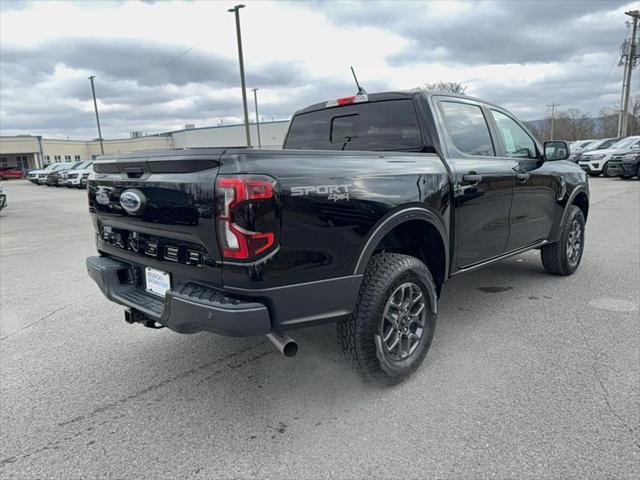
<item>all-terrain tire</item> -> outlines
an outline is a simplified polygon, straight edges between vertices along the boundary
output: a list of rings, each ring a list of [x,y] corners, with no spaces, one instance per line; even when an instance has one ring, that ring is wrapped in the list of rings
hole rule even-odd
[[[384,253],[373,256],[366,269],[358,297],[356,308],[349,318],[337,324],[338,339],[347,360],[364,380],[386,386],[398,384],[411,375],[422,363],[430,346],[435,329],[437,314],[436,304],[437,292],[432,276],[427,266],[415,257],[397,254]],[[384,329],[384,313],[395,291],[408,283],[414,285],[422,294],[425,301],[424,327],[413,351],[407,358],[399,360],[393,359],[381,339]]]
[[[541,248],[541,258],[543,266],[546,272],[556,275],[565,276],[573,274],[579,266],[584,249],[585,229],[585,219],[582,211],[576,205],[571,205],[564,222],[561,226],[560,239],[556,242],[552,244],[546,245]],[[576,222],[580,228],[578,249],[575,257],[572,256],[574,249],[569,247],[575,237]]]

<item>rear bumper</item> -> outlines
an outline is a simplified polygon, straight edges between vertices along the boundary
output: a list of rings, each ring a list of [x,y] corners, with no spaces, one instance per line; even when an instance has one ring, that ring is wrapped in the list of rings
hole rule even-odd
[[[94,257],[86,258],[86,264],[89,276],[95,281],[105,296],[112,301],[141,312],[147,317],[179,333],[193,333],[204,331],[230,336],[248,336],[268,334],[272,331],[268,308],[261,303],[230,298],[220,291],[192,283],[183,284],[168,291],[164,299],[148,293],[139,284],[138,275],[132,265],[107,257]]]

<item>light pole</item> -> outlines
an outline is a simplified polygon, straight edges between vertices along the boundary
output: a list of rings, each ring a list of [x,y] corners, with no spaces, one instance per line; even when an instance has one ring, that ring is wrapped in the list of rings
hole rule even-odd
[[[227,10],[235,14],[236,29],[237,35],[238,52],[241,83],[243,103],[245,128],[247,147],[251,147],[251,143],[249,123],[245,81],[244,66],[242,45],[240,24],[239,9],[244,8],[244,4],[239,4]]]
[[[258,107],[257,94],[258,88],[251,89],[254,93],[255,112],[256,116],[256,122],[258,141],[258,145],[260,149],[261,147],[261,140],[260,129],[259,118]]]
[[[91,81],[91,87],[92,91],[94,106],[96,118],[99,137],[100,146],[101,154],[104,155],[103,141],[102,137],[97,104],[95,92],[94,81],[95,76],[93,75],[87,78]]]

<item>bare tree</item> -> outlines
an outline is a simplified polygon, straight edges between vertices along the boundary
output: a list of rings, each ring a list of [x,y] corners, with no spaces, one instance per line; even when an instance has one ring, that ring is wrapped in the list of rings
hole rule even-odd
[[[599,132],[603,138],[614,137],[617,135],[620,110],[620,105],[616,103],[611,107],[607,107],[600,110],[599,115],[599,121],[600,125]],[[630,97],[628,125],[627,135],[631,136],[640,135],[640,95],[634,95]]]
[[[595,125],[593,119],[589,117],[587,113],[578,109],[572,108],[562,111],[556,111],[555,113],[553,138],[571,141],[592,138],[596,135],[595,130]],[[551,117],[549,111],[546,117],[542,120],[534,122],[526,122],[527,126],[540,141],[545,141],[551,139]]]
[[[555,121],[555,127],[554,138],[560,138],[573,141],[592,138],[596,135],[594,122],[585,111],[575,108],[571,108],[564,111],[559,112]]]
[[[464,95],[468,87],[458,82],[447,82],[442,81],[434,83],[426,83],[416,88],[417,90],[434,91],[439,91],[449,93],[460,94]]]
[[[544,120],[533,122],[524,122],[527,127],[530,131],[539,141],[543,142],[550,138],[550,119],[544,119]]]
[[[604,108],[600,110],[600,123],[599,134],[602,138],[606,138],[615,137],[617,133],[619,114],[617,109],[613,108]]]
[[[640,135],[640,95],[634,95],[630,97],[629,113],[630,117],[628,123],[628,134],[631,136]]]

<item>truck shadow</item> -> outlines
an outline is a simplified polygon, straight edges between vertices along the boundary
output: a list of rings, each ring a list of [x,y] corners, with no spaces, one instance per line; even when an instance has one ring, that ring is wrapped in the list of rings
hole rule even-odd
[[[393,388],[379,388],[362,382],[345,360],[336,339],[335,325],[331,324],[289,332],[300,343],[300,351],[295,358],[285,358],[263,337],[237,339],[205,334],[186,336],[164,330],[157,332],[138,330],[133,339],[121,344],[119,339],[107,349],[97,352],[95,361],[109,371],[83,386],[100,391],[115,387],[117,392],[93,403],[92,408],[79,410],[76,417],[64,416],[55,419],[59,427],[81,431],[97,425],[112,425],[114,432],[143,417],[147,425],[158,425],[152,433],[159,435],[176,423],[185,431],[206,432],[216,436],[217,442],[254,441],[270,446],[292,433],[327,435],[330,429],[340,428],[340,418],[354,418],[374,404],[396,402],[404,392],[431,402],[440,402],[451,388],[451,374],[472,378],[475,372],[467,373],[458,369],[487,368],[486,364],[468,368],[469,362],[456,363],[453,359],[464,353],[472,363],[481,353],[503,343],[504,322],[512,322],[508,308],[528,301],[531,306],[541,304],[557,290],[561,279],[543,274],[538,255],[532,254],[517,260],[510,260],[453,279],[446,285],[439,306],[439,322],[432,348],[423,365],[409,380]],[[122,338],[126,329],[143,327],[123,325],[114,329],[109,338]],[[150,433],[142,425],[136,435]],[[544,277],[544,282],[536,281],[537,276]]]

